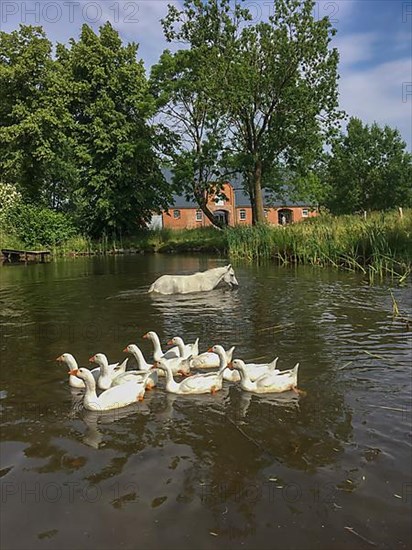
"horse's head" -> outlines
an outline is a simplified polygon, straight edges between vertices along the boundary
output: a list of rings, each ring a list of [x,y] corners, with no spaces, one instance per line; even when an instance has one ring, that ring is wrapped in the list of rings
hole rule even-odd
[[[235,286],[239,286],[239,284],[236,278],[235,273],[230,263],[227,267],[226,265],[226,271],[223,277],[223,281],[224,281],[232,287]]]

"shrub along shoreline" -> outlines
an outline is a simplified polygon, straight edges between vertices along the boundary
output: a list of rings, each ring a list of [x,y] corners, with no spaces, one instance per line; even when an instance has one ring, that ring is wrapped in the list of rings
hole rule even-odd
[[[67,256],[122,253],[180,253],[189,252],[226,254],[232,259],[252,262],[273,261],[284,265],[293,264],[328,266],[363,273],[371,278],[391,276],[404,280],[412,273],[412,209],[407,209],[401,218],[398,212],[372,213],[365,219],[358,216],[335,216],[324,215],[284,227],[263,225],[254,227],[248,226],[238,226],[221,230],[212,227],[189,230],[174,230],[166,229],[155,231],[143,230],[132,237],[112,239],[106,237],[93,241],[80,236],[74,236],[61,243],[49,245],[38,243],[39,248],[49,248],[55,256]],[[28,248],[14,236],[0,231],[0,247]]]

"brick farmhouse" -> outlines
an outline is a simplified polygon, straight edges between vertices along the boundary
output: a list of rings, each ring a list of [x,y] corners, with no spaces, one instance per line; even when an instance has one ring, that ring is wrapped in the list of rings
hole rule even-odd
[[[222,192],[209,200],[208,207],[223,223],[230,226],[239,225],[252,225],[252,210],[249,199],[241,187],[241,182],[235,185],[228,182],[223,185]],[[195,202],[187,199],[183,196],[174,195],[168,211],[153,217],[151,228],[191,229],[211,225],[210,221]],[[280,201],[275,201],[264,192],[264,208],[267,221],[273,225],[284,225],[297,222],[318,215],[313,206],[307,202],[294,202],[287,199]]]

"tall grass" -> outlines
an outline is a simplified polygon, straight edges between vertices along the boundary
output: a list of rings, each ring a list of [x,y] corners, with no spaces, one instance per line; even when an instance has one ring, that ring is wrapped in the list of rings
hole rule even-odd
[[[20,239],[15,235],[5,230],[0,227],[0,249],[15,249],[20,250],[24,249],[24,245]]]
[[[218,252],[227,250],[227,243],[225,233],[212,227],[187,230],[174,230],[170,229],[150,230],[142,230],[131,236],[118,237],[103,235],[100,239],[92,240],[79,236],[73,238],[56,248],[55,255],[79,254],[106,254],[126,252],[182,252],[186,251],[207,252]]]
[[[371,214],[366,220],[357,216],[322,216],[284,227],[259,226],[255,227],[238,226],[227,230],[229,253],[232,258],[239,258],[251,261],[258,261],[271,258],[285,264],[290,263],[307,264],[324,266],[329,265],[340,268],[367,273],[371,279],[389,274],[405,277],[412,270],[412,210],[406,210],[402,219],[397,212]]]
[[[397,276],[402,283],[412,272],[412,208],[405,211],[402,219],[397,212],[371,214],[366,220],[358,216],[321,216],[285,227],[264,225],[252,227],[248,226],[238,226],[221,231],[213,227],[184,230],[163,229],[154,231],[143,230],[132,236],[115,238],[103,235],[101,239],[93,241],[82,236],[75,236],[53,248],[52,252],[56,256],[72,254],[104,254],[120,252],[228,252],[231,258],[255,262],[266,260],[274,260],[282,264],[292,263],[334,267],[367,274],[371,280],[388,275]],[[3,232],[0,227],[0,243],[2,248],[26,248],[14,237]]]
[[[207,252],[223,252],[227,250],[227,241],[225,232],[212,227],[187,230],[174,230],[170,229],[150,230],[142,230],[131,236],[123,237],[117,237],[104,235],[99,239],[92,240],[81,235],[74,236],[62,243],[51,247],[52,252],[54,256],[98,254],[106,254],[122,252],[182,252],[186,251]],[[0,248],[14,248],[22,250],[27,249],[23,242],[12,234],[0,229]],[[40,248],[50,249],[50,247],[43,246]]]
[[[225,232],[219,230],[213,227],[202,228],[183,230],[175,230],[167,228],[156,230],[143,230],[132,237],[123,240],[123,249],[133,249],[156,252],[182,252],[186,251],[209,252],[219,252],[227,249],[227,242]]]

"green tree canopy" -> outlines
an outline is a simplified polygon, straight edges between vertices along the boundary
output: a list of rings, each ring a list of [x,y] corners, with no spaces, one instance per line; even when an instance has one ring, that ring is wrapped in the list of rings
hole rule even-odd
[[[349,213],[361,210],[384,210],[400,206],[407,207],[412,206],[412,155],[406,151],[406,146],[398,131],[387,126],[382,128],[375,123],[370,126],[361,122],[359,118],[351,118],[348,124],[346,134],[342,134],[334,143],[331,153],[326,160],[323,176],[330,189],[327,205],[334,213]]]
[[[73,179],[74,175],[70,143],[66,132],[71,120],[67,107],[67,97],[64,84],[51,57],[52,46],[41,27],[20,26],[20,29],[10,33],[0,32],[0,177],[2,181],[15,184],[25,200],[53,204],[55,191],[60,182]]]
[[[155,111],[154,101],[149,92],[142,61],[136,61],[137,45],[132,43],[123,47],[120,37],[110,24],[106,22],[97,36],[90,27],[84,25],[78,41],[70,39],[70,49],[60,44],[57,49],[57,58],[71,87],[70,111],[73,118],[72,137],[76,144],[75,155],[78,172],[78,183],[72,197],[82,226],[89,235],[99,235],[103,232],[127,232],[149,220],[153,211],[167,206],[170,191],[161,173],[153,145],[154,134],[147,121]]]
[[[208,207],[209,198],[221,190],[224,179],[222,168],[222,152],[224,148],[225,126],[224,121],[220,119],[219,112],[212,97],[208,92],[208,82],[211,65],[208,51],[201,48],[181,50],[174,54],[167,50],[163,52],[158,64],[152,67],[151,78],[151,88],[157,100],[159,122],[158,127],[166,145],[163,149],[166,158],[173,168],[173,180],[176,191],[196,200],[202,210],[212,223],[219,225]]]
[[[204,66],[209,77],[204,90],[226,121],[226,146],[243,172],[253,209],[255,223],[264,221],[262,187],[272,180],[273,175],[282,165],[301,173],[311,166],[321,151],[324,142],[333,132],[341,115],[338,109],[337,75],[338,53],[329,47],[334,32],[327,17],[317,21],[313,16],[314,1],[310,0],[274,0],[274,14],[266,20],[252,26],[250,12],[237,4],[234,9],[229,0],[185,0],[183,11],[171,6],[163,23],[167,39],[186,42],[192,50],[208,51]]]

